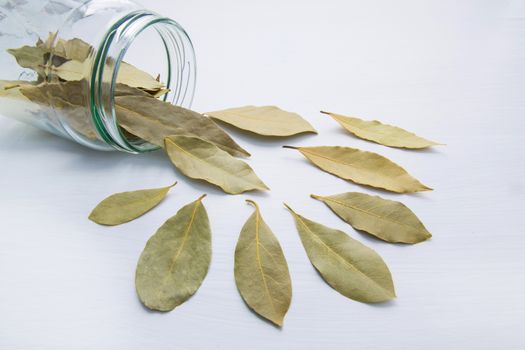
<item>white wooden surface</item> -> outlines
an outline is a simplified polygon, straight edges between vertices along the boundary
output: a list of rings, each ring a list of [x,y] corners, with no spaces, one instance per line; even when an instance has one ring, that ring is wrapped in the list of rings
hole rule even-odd
[[[273,190],[267,194],[227,196],[206,185],[188,180],[172,168],[162,153],[137,156],[93,151],[2,117],[0,123],[0,349],[404,349],[525,349],[525,233],[523,227],[525,191],[525,2],[517,0],[481,1],[206,1],[149,1],[149,7],[182,23],[194,41],[198,57],[199,79],[194,108],[203,111],[246,104],[273,104],[301,113],[319,129],[320,136],[306,136],[284,141],[252,138],[232,130],[233,136],[254,155],[249,162]],[[297,152],[279,148],[284,143],[299,145],[348,145],[378,152],[401,164],[436,191],[417,195],[387,195],[411,206],[435,236],[431,241],[414,246],[388,245],[355,232],[320,203],[308,198],[310,193],[331,194],[355,190],[375,193],[321,172],[309,165]],[[205,201],[213,227],[213,260],[209,274],[198,293],[187,303],[169,314],[150,313],[140,305],[134,290],[134,266],[147,239],[164,220],[205,191],[209,195]],[[378,251],[391,266],[399,299],[386,305],[371,306],[346,299],[325,284],[308,261],[290,217],[281,204],[285,200],[304,216],[343,230]],[[233,279],[233,252],[239,230],[252,209],[243,203],[246,198],[258,199],[265,218],[279,238],[288,260],[293,282],[293,300],[283,328],[279,330],[250,313],[238,294]],[[418,152],[392,149],[354,139],[317,111],[321,109],[380,119],[448,144],[433,150]],[[112,192],[170,184],[176,178],[180,183],[159,208],[132,223],[112,228],[99,227],[85,219],[93,205]]]

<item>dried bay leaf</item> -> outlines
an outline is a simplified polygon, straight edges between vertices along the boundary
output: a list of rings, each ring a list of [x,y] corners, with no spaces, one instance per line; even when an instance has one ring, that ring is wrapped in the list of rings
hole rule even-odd
[[[58,32],[49,32],[47,37],[45,41],[43,41],[40,37],[37,41],[35,46],[40,48],[46,52],[49,52],[52,48],[56,39]]]
[[[117,83],[127,85],[131,87],[139,88],[145,90],[150,91],[155,95],[160,91],[166,91],[165,87],[161,82],[157,81],[154,77],[126,62],[121,62],[118,73],[117,79]],[[57,67],[52,68],[54,73],[63,80],[70,81],[89,79],[91,75],[91,64],[87,61],[70,60]]]
[[[45,42],[38,40],[35,46],[25,46],[14,49],[8,49],[7,51],[14,56],[18,64],[22,67],[31,69],[37,72],[42,77],[46,77],[48,69],[53,69],[52,65],[59,66],[68,60],[74,60],[82,62],[86,59],[93,50],[89,44],[77,38],[69,40],[60,39],[55,43],[56,33],[50,33],[48,38]],[[50,54],[53,54],[53,59],[50,61]]]
[[[58,82],[34,84],[20,84],[20,88],[29,94],[33,93],[37,95],[36,91],[39,91],[38,96],[47,96],[51,98],[59,98],[73,105],[83,107],[87,105],[87,95],[86,91],[88,82],[84,81],[69,81],[65,82]],[[146,96],[152,98],[149,94],[139,89],[133,88],[123,84],[117,84],[115,90],[115,96],[126,96],[130,95],[137,96]],[[34,102],[44,105],[52,105],[49,101],[44,98],[38,98],[35,95]]]
[[[432,236],[417,217],[410,209],[400,202],[384,199],[378,196],[372,196],[367,194],[355,192],[346,193],[329,196],[324,196],[312,195],[312,197],[323,202],[331,209],[342,219],[353,227],[358,230],[364,231],[378,238],[388,242],[413,244],[427,240]]]
[[[426,148],[440,144],[423,138],[416,135],[401,128],[394,126],[382,123],[376,120],[366,121],[358,118],[345,116],[333,113],[321,111],[321,113],[329,115],[341,125],[345,129],[359,138],[375,142],[382,145],[399,148],[418,149]]]
[[[44,61],[44,56],[46,52],[38,47],[28,46],[24,46],[16,49],[8,49],[7,52],[14,56],[18,64],[22,67],[31,69],[37,72],[41,76],[45,76]]]
[[[225,192],[231,194],[237,194],[248,191],[257,190],[268,190],[268,188],[257,176],[251,167],[243,161],[235,158],[226,152],[220,149],[212,143],[196,137],[180,135],[173,135],[165,139],[165,148],[168,155],[172,162],[182,173],[191,178],[204,180],[219,187]]]
[[[35,103],[60,111],[61,117],[65,119],[68,125],[73,129],[89,139],[97,139],[98,135],[92,122],[91,113],[87,106],[85,91],[86,89],[86,81],[66,81],[68,82],[42,83],[37,85],[25,84],[20,86],[20,93],[26,98]],[[142,96],[147,96],[153,100],[149,94],[139,89],[130,87],[123,84],[116,84],[115,96],[127,95]],[[148,125],[153,123],[148,121]],[[143,139],[151,141],[145,138]]]
[[[155,98],[159,98],[169,93],[171,90],[164,87],[162,88],[150,90],[144,89],[140,89],[142,90],[149,94],[153,97]]]
[[[26,81],[18,81],[0,80],[0,98],[5,98],[23,100],[29,100],[21,93],[20,88],[27,85],[32,87],[32,84]]]
[[[161,90],[165,89],[165,85],[159,81],[149,74],[126,62],[121,62],[117,78],[117,83],[125,84],[132,87],[136,87],[144,90],[157,92]]]
[[[171,135],[185,134],[184,129],[177,128],[172,125],[166,125],[157,120],[153,120],[131,110],[122,107],[116,104],[115,109],[117,114],[119,126],[128,132],[137,136],[140,138],[160,147],[164,147],[164,138]]]
[[[50,98],[50,102],[55,110],[59,111],[61,116],[67,121],[67,125],[82,135],[93,140],[100,138],[93,124],[90,113],[87,109],[80,105],[76,105],[69,103],[69,102],[58,97],[54,97]],[[24,90],[24,93],[27,97],[27,90]]]
[[[35,46],[47,53],[51,53],[55,56],[59,56],[67,60],[72,60],[83,61],[88,58],[90,54],[94,51],[93,47],[88,43],[79,38],[68,39],[56,38],[58,33],[56,32],[50,32],[46,41],[38,40]]]
[[[139,96],[153,98],[154,96],[150,93],[141,89],[136,88],[123,84],[120,83],[116,85],[114,93],[114,97],[127,96]],[[73,82],[65,82],[68,83],[75,83]]]
[[[53,48],[52,43],[56,34],[50,33],[48,40],[42,44],[36,46],[52,52],[54,54],[69,60],[51,69],[59,77],[64,80],[69,81],[88,79],[91,77],[91,63],[86,60],[94,50],[92,46],[78,38],[67,40],[59,38]],[[157,97],[161,96],[169,91],[161,82],[149,74],[126,62],[122,61],[119,68],[117,79],[117,84],[125,84],[129,86],[142,89]]]
[[[156,145],[163,147],[165,137],[175,134],[190,135],[195,135],[212,142],[221,148],[235,155],[250,155],[239,146],[221,129],[212,121],[198,113],[178,107],[154,98],[145,91],[122,84],[117,84],[115,91],[115,107],[119,124],[128,132]],[[96,139],[98,135],[91,121],[90,111],[87,109],[85,80],[54,83],[42,83],[37,85],[22,86],[21,93],[33,102],[49,107],[61,109],[62,115],[72,128],[88,138]],[[150,113],[146,112],[151,108]]]
[[[275,106],[265,106],[261,107],[253,106],[244,106],[246,107],[233,108],[224,110],[205,113],[208,116],[234,126],[240,129],[246,130],[264,136],[281,136],[281,137],[294,135],[302,133],[317,133],[310,123],[297,114],[285,111]]]
[[[83,106],[85,99],[81,82],[53,83],[44,83],[46,82],[36,85],[30,85],[22,86],[20,91],[34,102],[44,105],[53,106],[50,99],[59,98],[66,101],[72,105]]]
[[[175,135],[179,135],[196,136],[183,129],[178,127],[171,121],[161,118],[153,119],[136,112],[134,110],[125,108],[117,104],[116,103],[115,108],[117,115],[119,126],[128,132],[133,134],[147,141],[160,147],[165,147],[164,140],[167,136]],[[213,143],[217,146],[220,147],[220,145]]]
[[[292,290],[288,266],[279,242],[261,216],[258,205],[254,201],[246,200],[255,206],[255,211],[246,222],[242,229],[236,246],[235,255],[234,272],[236,284],[242,297],[248,306],[258,314],[279,326],[282,326],[284,317],[288,310],[291,302]]]
[[[366,303],[375,303],[387,301],[396,297],[391,274],[386,264],[376,252],[341,231],[330,228],[302,217],[285,204],[294,217],[298,232],[309,259],[327,283],[340,293],[349,298]]]
[[[66,81],[74,81],[87,80],[88,76],[90,75],[91,67],[87,62],[82,62],[74,60],[70,60],[57,67],[52,67],[52,72],[62,79]]]
[[[195,293],[202,283],[208,271],[211,259],[211,228],[206,210],[202,202],[203,196],[180,209],[176,215],[166,221],[148,241],[139,259],[136,270],[135,283],[138,296],[142,303],[150,309],[160,311],[170,311],[187,300]]]
[[[117,225],[131,221],[143,215],[158,205],[165,197],[169,191],[176,183],[170,186],[159,188],[138,190],[113,194],[102,201],[95,207],[89,216],[90,220],[99,224],[112,226]]]
[[[119,96],[115,98],[116,106],[142,115],[143,117],[170,127],[185,130],[184,134],[198,137],[214,144],[223,150],[234,156],[249,156],[250,154],[237,144],[229,135],[210,119],[201,114],[169,103],[143,96]],[[133,127],[128,121],[126,129],[136,135],[141,136],[138,132],[134,132]],[[157,140],[150,140],[145,138],[145,140],[153,143],[158,144],[158,133]],[[162,136],[170,136],[166,132]],[[144,128],[144,124],[137,127]],[[163,139],[162,142],[159,146],[163,146]]]
[[[56,33],[50,33],[46,41],[38,40],[35,46],[27,46],[17,49],[10,49],[7,51],[14,55],[20,65],[26,68],[30,68],[38,72],[41,76],[45,76],[50,71],[60,78],[67,81],[89,80],[91,76],[91,62],[87,59],[95,49],[86,42],[78,38],[66,40],[59,38],[55,43]],[[161,82],[145,72],[126,62],[121,62],[117,79],[117,83],[139,88],[149,93],[155,97],[159,97],[170,91]],[[53,55],[52,62],[48,62],[50,53]],[[44,66],[45,61],[49,63]]]
[[[330,146],[308,147],[302,147],[282,146],[285,148],[289,148],[298,150],[310,161],[320,169],[344,179],[357,183],[400,193],[407,193],[432,190],[432,189],[424,185],[410,175],[400,166],[386,158],[376,153],[364,151],[348,147]]]
[[[86,42],[78,38],[75,38],[67,40],[59,38],[53,49],[53,55],[57,55],[66,59],[70,60],[74,60],[83,62],[89,57],[94,50],[92,46]]]
[[[20,87],[20,92],[28,99],[32,102],[47,107],[55,109],[61,112],[60,116],[66,120],[68,125],[77,132],[90,139],[97,139],[98,135],[94,127],[91,122],[91,118],[90,111],[85,107],[84,96],[82,92],[82,86],[80,82],[72,83],[42,83],[38,85],[25,85]]]

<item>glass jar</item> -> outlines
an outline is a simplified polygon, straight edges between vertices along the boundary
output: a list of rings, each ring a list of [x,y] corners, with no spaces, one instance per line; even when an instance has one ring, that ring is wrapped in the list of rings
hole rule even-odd
[[[0,0],[0,114],[17,119],[75,141],[83,145],[100,150],[119,150],[134,153],[146,152],[159,148],[126,132],[119,127],[114,102],[120,71],[130,64],[154,77],[168,89],[160,99],[184,107],[190,107],[193,98],[196,74],[195,59],[192,43],[183,28],[174,21],[147,10],[130,0]],[[28,97],[27,90],[60,81],[62,76],[56,72],[67,60],[78,60],[83,62],[83,77],[75,82],[76,89],[67,89],[70,95],[66,103],[61,97],[46,98],[46,103],[38,104]],[[25,46],[41,49],[44,54],[39,66],[27,68],[22,58],[14,56],[12,51]],[[43,98],[49,97],[46,91]]]

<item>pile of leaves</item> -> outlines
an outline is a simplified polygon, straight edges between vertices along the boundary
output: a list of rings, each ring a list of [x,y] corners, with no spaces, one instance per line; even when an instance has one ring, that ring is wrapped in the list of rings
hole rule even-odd
[[[115,88],[114,105],[122,135],[147,141],[164,149],[172,163],[187,177],[206,181],[229,194],[238,194],[248,191],[265,191],[269,189],[248,164],[238,157],[251,156],[212,120],[217,120],[253,134],[271,137],[287,137],[303,133],[317,133],[313,126],[299,115],[273,106],[246,106],[201,114],[158,99],[170,91],[160,80],[123,61]],[[207,274],[212,252],[210,224],[203,201],[205,194],[183,207],[163,224],[148,241],[138,261],[135,281],[137,293],[143,304],[152,310],[169,311],[186,301],[197,291]],[[35,45],[9,50],[20,66],[34,70],[38,77],[34,82],[20,81],[0,81],[0,97],[28,101],[41,107],[58,110],[68,125],[84,137],[95,140],[99,137],[85,102],[86,90],[94,49],[81,39],[64,40],[51,33],[46,41],[39,40]],[[295,221],[298,232],[309,259],[329,285],[348,298],[367,303],[385,302],[396,297],[392,276],[386,264],[376,252],[343,232],[305,218],[285,204]],[[291,303],[292,287],[287,262],[278,240],[264,220],[257,204],[251,200],[246,200],[256,208],[241,229],[235,252],[234,276],[239,292],[246,303],[252,310],[280,327]],[[402,203],[358,192],[311,197],[324,203],[339,217],[354,228],[387,242],[413,244],[429,239],[431,234],[412,211]],[[321,170],[354,183],[397,193],[408,193],[431,190],[400,166],[379,154],[354,148],[338,146],[296,147],[282,146],[296,150]],[[90,220],[102,225],[118,225],[134,220],[157,206],[175,184],[165,187],[112,194],[96,206],[89,216]],[[390,147],[410,149],[420,149],[439,145],[396,126],[322,111],[356,137]]]

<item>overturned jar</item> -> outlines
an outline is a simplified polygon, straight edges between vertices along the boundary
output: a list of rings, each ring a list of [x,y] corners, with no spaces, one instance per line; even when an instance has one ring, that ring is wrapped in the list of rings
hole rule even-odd
[[[174,21],[147,10],[132,1],[124,0],[55,0],[51,1],[33,0],[0,0],[0,114],[17,119],[75,141],[83,145],[100,150],[118,150],[135,153],[147,152],[158,148],[161,144],[136,133],[141,127],[127,128],[128,121],[139,122],[143,119],[147,130],[152,125],[162,125],[162,118],[170,118],[169,113],[137,113],[136,109],[146,108],[155,103],[168,103],[183,107],[190,107],[195,87],[195,58],[192,44],[184,29]],[[147,106],[129,102],[147,99]]]

